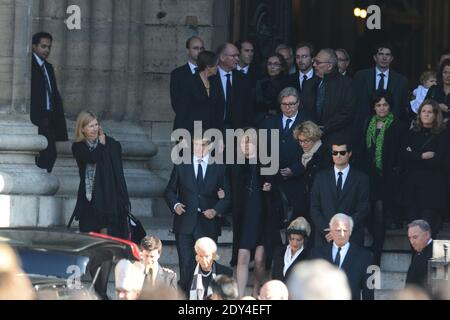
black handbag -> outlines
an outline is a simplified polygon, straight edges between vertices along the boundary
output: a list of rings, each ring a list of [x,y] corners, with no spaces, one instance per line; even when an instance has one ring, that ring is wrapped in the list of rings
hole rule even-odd
[[[290,223],[293,219],[294,215],[294,209],[292,205],[289,202],[286,195],[280,186],[278,189],[281,196],[282,204],[282,220],[281,225],[282,223],[282,229],[286,229]]]
[[[127,215],[129,229],[130,237],[131,241],[139,245],[142,239],[147,235],[145,230],[142,224],[139,219],[134,216],[131,212],[128,212],[128,217]]]

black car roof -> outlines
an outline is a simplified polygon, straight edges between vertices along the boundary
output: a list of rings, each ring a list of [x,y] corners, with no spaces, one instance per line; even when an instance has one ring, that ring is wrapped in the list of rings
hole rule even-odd
[[[93,249],[104,247],[115,248],[118,250],[126,250],[130,259],[136,259],[135,251],[137,247],[132,243],[128,241],[120,239],[116,239],[109,237],[102,237],[78,232],[70,231],[66,229],[35,227],[16,227],[14,228],[0,228],[0,241],[9,244],[10,246],[18,248],[22,247],[30,249],[38,250],[55,251],[79,255],[85,255]]]

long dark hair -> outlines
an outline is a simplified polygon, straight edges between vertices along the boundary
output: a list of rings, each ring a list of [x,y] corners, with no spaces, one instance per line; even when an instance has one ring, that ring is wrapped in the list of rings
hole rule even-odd
[[[442,88],[444,84],[443,81],[443,72],[445,67],[450,66],[450,59],[445,59],[440,66],[439,71],[437,75],[437,82],[438,86],[442,86]]]

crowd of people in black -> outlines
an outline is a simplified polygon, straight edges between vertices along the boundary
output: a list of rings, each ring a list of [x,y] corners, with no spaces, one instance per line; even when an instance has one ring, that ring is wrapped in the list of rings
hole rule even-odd
[[[431,227],[431,237],[435,238],[448,216],[450,188],[450,138],[447,122],[449,116],[450,76],[450,52],[444,52],[440,60],[437,73],[428,70],[421,78],[421,84],[413,93],[409,90],[407,78],[391,68],[395,50],[387,43],[376,45],[373,52],[374,67],[351,74],[348,70],[350,57],[346,50],[325,48],[316,52],[312,43],[300,43],[294,50],[286,45],[280,45],[259,64],[254,61],[256,47],[248,40],[221,45],[216,52],[207,51],[201,38],[194,36],[186,41],[188,63],[171,72],[170,86],[171,102],[176,115],[173,129],[186,129],[193,134],[194,121],[201,121],[204,129],[266,129],[269,136],[276,129],[279,134],[279,171],[273,176],[262,175],[257,150],[260,146],[257,134],[247,133],[238,141],[236,151],[245,155],[244,164],[209,164],[212,141],[205,137],[193,137],[192,142],[192,163],[175,165],[165,195],[168,205],[174,213],[174,227],[180,264],[180,288],[189,293],[188,275],[195,269],[193,245],[200,237],[208,237],[216,241],[220,233],[220,223],[232,217],[233,233],[233,254],[231,266],[235,266],[239,295],[243,297],[247,285],[249,262],[255,260],[255,297],[263,279],[265,267],[273,267],[273,278],[284,281],[289,268],[282,267],[311,250],[317,255],[325,254],[330,243],[334,243],[331,262],[355,254],[366,263],[368,254],[363,248],[365,228],[373,235],[370,264],[380,265],[386,230],[403,228],[403,223],[424,218]],[[309,225],[300,232],[289,232],[286,240],[278,232],[293,222],[297,223],[300,216],[302,225]],[[355,249],[337,245],[340,233],[349,233],[348,240]],[[332,219],[337,213],[343,213],[352,220],[344,223]],[[374,293],[363,293],[363,297],[370,298]],[[285,240],[288,246],[280,251]]]

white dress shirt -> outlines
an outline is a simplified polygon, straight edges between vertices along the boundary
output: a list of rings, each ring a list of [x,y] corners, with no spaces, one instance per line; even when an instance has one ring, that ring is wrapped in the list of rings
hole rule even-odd
[[[379,89],[378,88],[379,83],[381,79],[380,74],[383,73],[385,75],[384,78],[384,90],[387,90],[388,86],[389,76],[389,69],[383,72],[382,72],[377,68],[376,69],[375,90]]]
[[[304,73],[300,71],[299,74],[299,79],[300,87],[303,88],[303,81],[304,81],[303,79],[306,74],[307,78],[306,80],[308,80],[312,78],[314,74],[314,70],[312,68],[310,71],[305,74]]]
[[[50,82],[50,78],[48,74],[47,70],[45,66],[45,61],[41,59],[38,55],[33,52],[34,57],[35,57],[38,64],[41,68],[44,67],[45,73],[48,80],[48,85],[50,90],[52,90],[51,84]],[[49,94],[50,93],[46,92],[47,102],[46,109],[49,110],[50,110],[50,99]]]
[[[340,263],[339,267],[340,269],[344,261],[350,247],[350,243],[348,243],[341,247],[340,256]],[[332,251],[332,256],[333,262],[335,261],[338,250],[338,246],[333,242]]]
[[[197,65],[194,64],[189,61],[188,60],[188,64],[190,68],[193,75],[195,75],[196,71],[196,69],[198,69]]]
[[[193,157],[193,161],[195,177],[197,178],[198,167],[199,161],[199,160],[203,161],[201,163],[203,174],[203,178],[205,177],[208,163],[209,159],[209,154],[208,154],[202,158],[199,158],[194,155]]]
[[[282,127],[283,131],[286,125],[287,120],[290,119],[292,120],[290,124],[289,125],[289,129],[291,128],[295,121],[298,114],[298,111],[293,117],[289,118],[284,115],[283,114],[282,121]]]
[[[346,180],[347,177],[350,169],[350,165],[346,165],[348,166],[342,170],[338,170],[335,165],[335,168],[334,166],[335,178],[336,185],[337,187],[337,183],[339,176],[338,172],[339,173],[340,172],[344,173],[342,175],[342,189],[343,191]]]
[[[227,78],[226,75],[228,74],[232,75],[230,77],[230,81],[232,85],[233,83],[233,78],[232,71],[228,72],[225,71],[219,67],[218,68],[218,69],[222,85],[225,99],[226,99],[227,94],[226,89]]]
[[[244,67],[241,67],[238,63],[237,68],[237,70],[244,73],[245,74],[247,74],[249,70],[249,65],[248,65]]]

